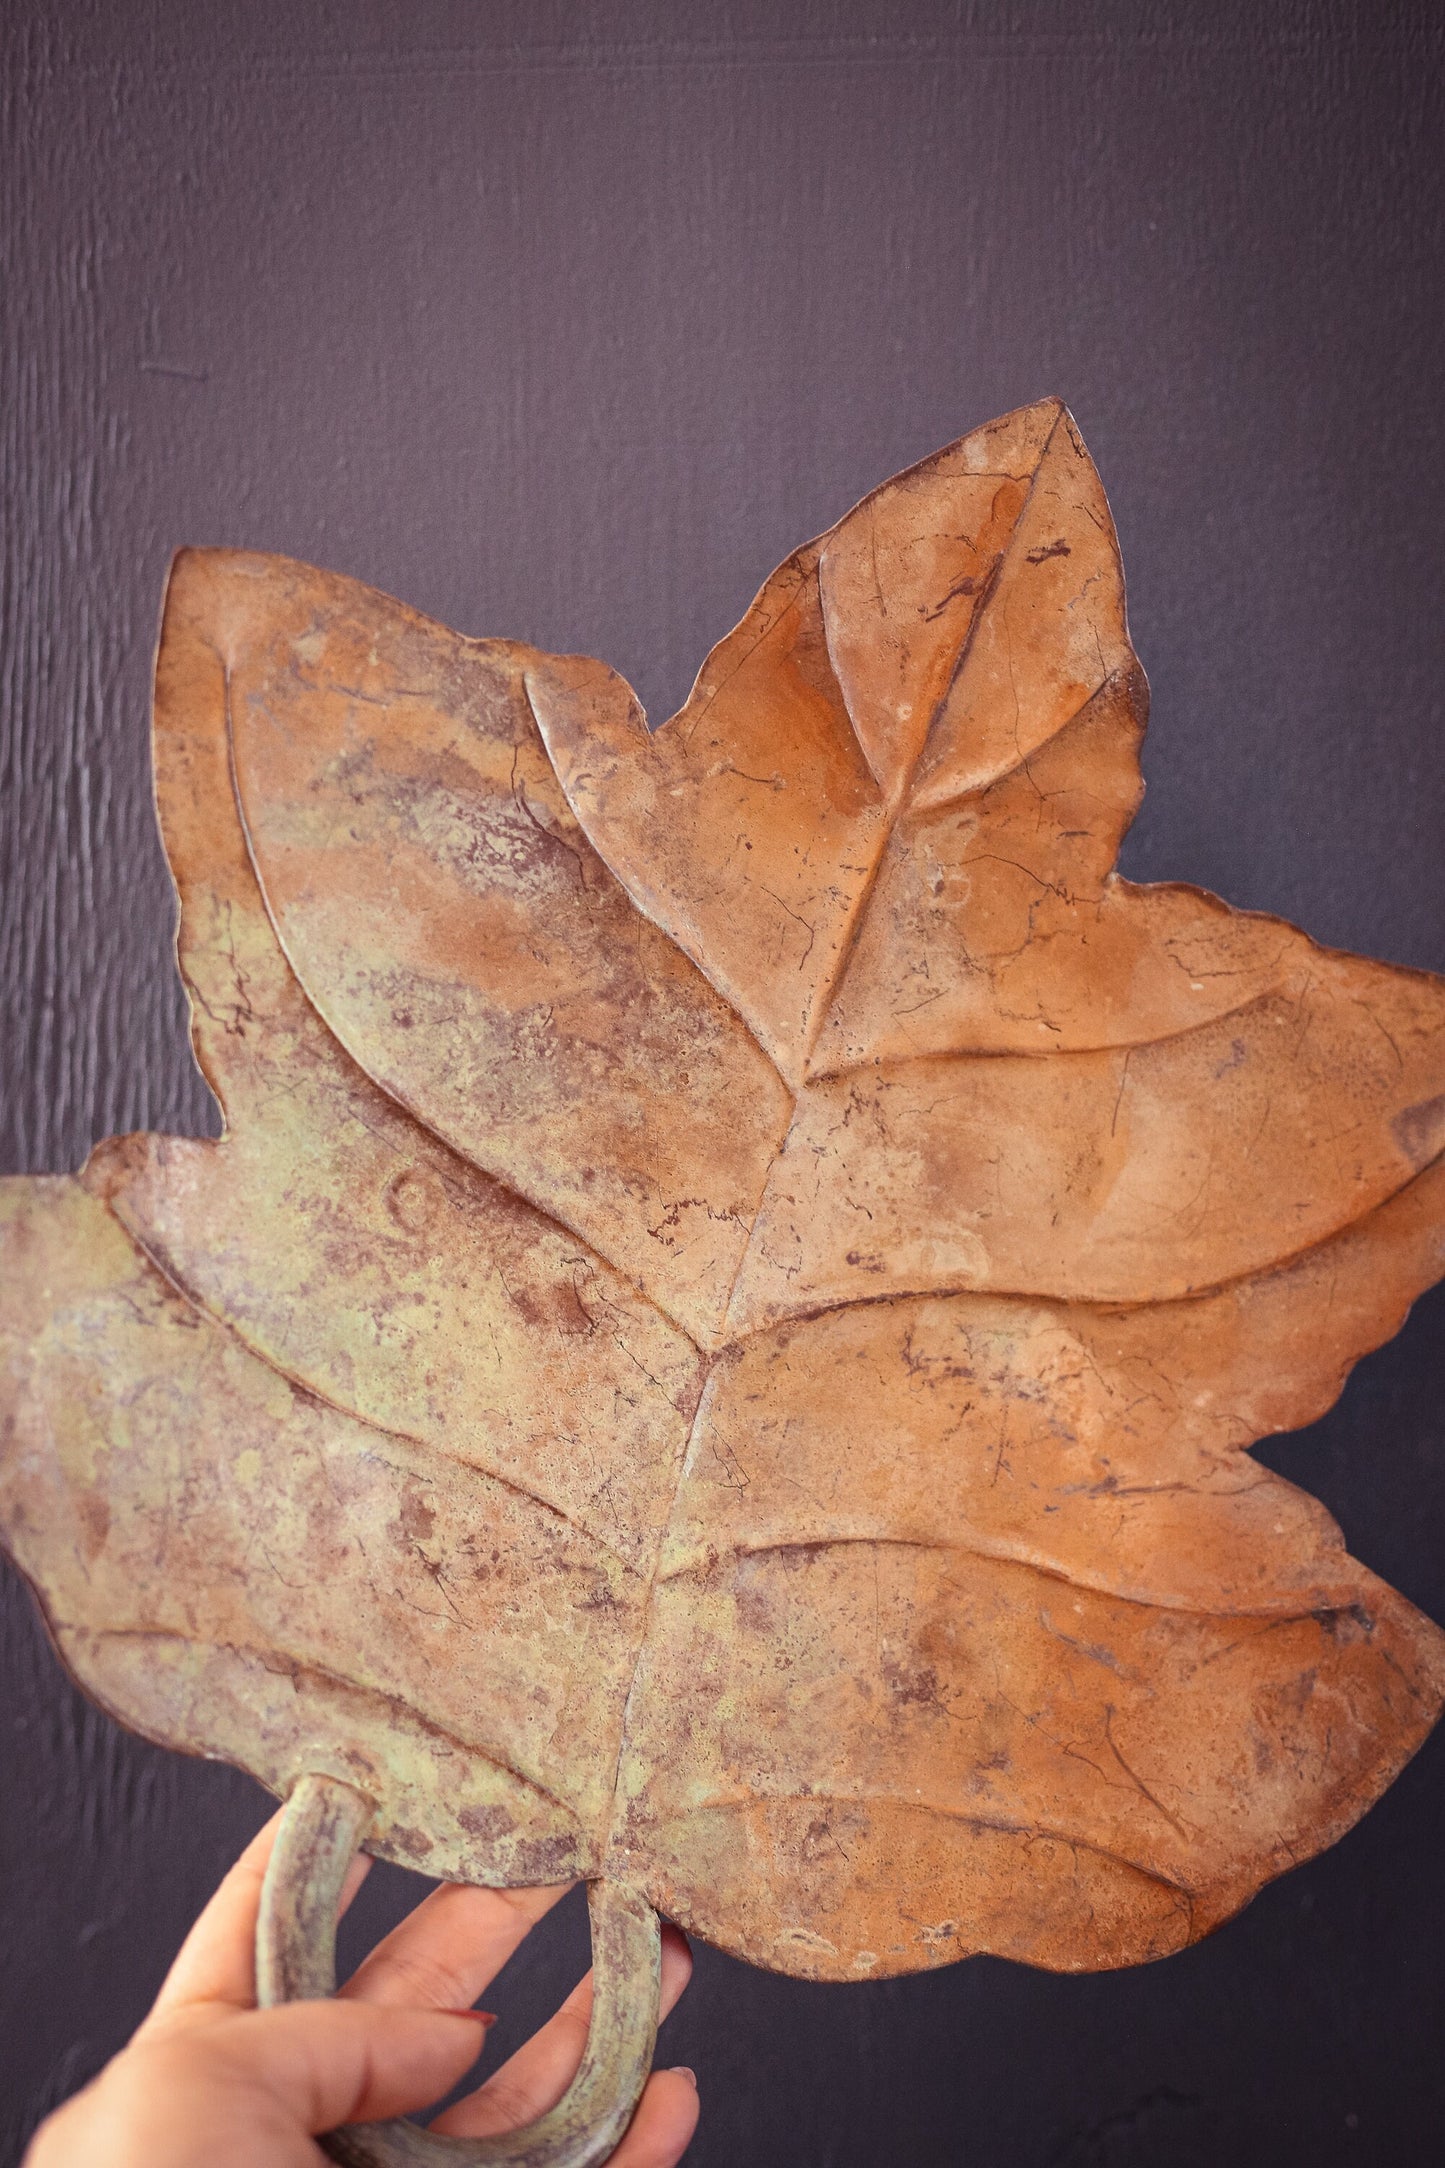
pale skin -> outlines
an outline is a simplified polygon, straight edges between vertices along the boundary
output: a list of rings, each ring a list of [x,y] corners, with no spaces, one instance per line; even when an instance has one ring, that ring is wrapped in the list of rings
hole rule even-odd
[[[264,1827],[223,1881],[183,1944],[152,2010],[129,2043],[96,2079],[40,2126],[22,2168],[329,2168],[315,2135],[349,2121],[372,2121],[416,2111],[457,2084],[479,2054],[489,2020],[469,2008],[563,1888],[499,1892],[444,1884],[382,1941],[332,2000],[256,2009],[253,1950],[261,1887],[279,1816]],[[560,2098],[580,2062],[592,2002],[589,1974],[543,2027],[490,2077],[432,2125],[463,2137],[503,2131],[532,2121]],[[611,2168],[673,2168],[691,2139],[700,2111],[691,2071],[655,2070]],[[661,2009],[665,2015],[686,1987],[692,1962],[684,1936],[669,1926],[663,1935]],[[342,1902],[349,1903],[370,1864],[354,1862]]]

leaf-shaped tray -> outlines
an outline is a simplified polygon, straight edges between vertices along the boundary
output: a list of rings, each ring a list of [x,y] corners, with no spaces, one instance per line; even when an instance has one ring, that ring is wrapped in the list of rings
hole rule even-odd
[[[356,583],[277,558],[191,550],[173,568],[158,659],[154,758],[197,1053],[227,1118],[220,1143],[141,1135],[101,1145],[79,1178],[2,1184],[0,1523],[76,1678],[124,1722],[171,1745],[232,1758],[296,1801],[290,1853],[324,1897],[353,1842],[437,1875],[496,1884],[592,1878],[611,2047],[560,2125],[515,2158],[594,2159],[641,2081],[652,2035],[625,2016],[653,1905],[752,1962],[827,1981],[907,1971],[985,1949],[1052,1968],[1114,1967],[1182,1948],[1356,1820],[1422,1740],[1445,1692],[1442,1634],[1352,1558],[1322,1507],[1250,1459],[1253,1439],[1313,1419],[1445,1264],[1445,983],[1317,948],[1295,929],[1184,887],[1134,887],[1111,870],[1137,801],[1146,686],[1128,641],[1115,529],[1071,417],[1048,401],[993,423],[885,486],[779,570],[654,737],[625,684],[601,664],[453,634]],[[261,1977],[267,1993],[326,1986],[277,1883]]]

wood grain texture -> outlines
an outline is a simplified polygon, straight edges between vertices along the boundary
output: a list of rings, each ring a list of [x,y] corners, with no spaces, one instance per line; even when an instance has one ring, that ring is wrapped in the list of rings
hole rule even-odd
[[[336,22],[265,9],[7,10],[5,63],[5,883],[2,903],[6,1167],[65,1171],[105,1132],[213,1127],[167,972],[171,909],[146,799],[144,730],[155,595],[170,547],[183,539],[280,549],[364,576],[449,622],[612,656],[660,714],[679,702],[690,662],[745,604],[754,573],[878,477],[1052,382],[1065,387],[1108,473],[1133,572],[1133,628],[1154,682],[1150,783],[1125,870],[1188,877],[1307,922],[1327,941],[1438,969],[1444,959],[1435,688],[1440,682],[1438,288],[1439,23],[1431,10],[1296,6],[1266,26],[1241,10],[980,9],[799,6],[786,24],[745,6],[701,19],[647,8],[394,11],[376,4]],[[1288,1879],[1215,1943],[1163,1970],[1084,1986],[970,1967],[927,1984],[850,1991],[842,2009],[706,1964],[678,2048],[714,2095],[698,2158],[945,2158],[963,2118],[983,2160],[1259,2159],[1434,2158],[1441,2133],[1436,1757],[1427,1757],[1332,1861]],[[37,1954],[12,1982],[7,2138],[116,2039],[256,1805],[228,1777],[133,1750],[68,1700],[18,1610],[5,1647],[15,1752],[4,1798],[17,1945]],[[1263,1455],[1327,1498],[1357,1551],[1440,1616],[1438,1302],[1314,1435]],[[1059,2047],[1047,2073],[1027,2048],[1042,2025]],[[815,2096],[786,2073],[793,2052],[823,2077]],[[803,2118],[791,2137],[767,2105],[785,2093]]]

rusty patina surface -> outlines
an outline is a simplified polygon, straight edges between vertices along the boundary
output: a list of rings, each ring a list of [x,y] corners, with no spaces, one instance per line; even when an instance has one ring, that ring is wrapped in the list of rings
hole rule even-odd
[[[660,1934],[657,1916],[645,1899],[604,1878],[589,1884],[593,1988],[585,2054],[563,2098],[526,2128],[464,2139],[423,2130],[408,2120],[345,2127],[321,2138],[324,2152],[344,2168],[594,2168],[611,2155],[628,2124],[647,2078],[655,2045],[660,1983]],[[372,1821],[370,1799],[331,1778],[306,1775],[292,1789],[266,1870],[256,1941],[256,1990],[261,2007],[330,1996],[334,1991],[336,1925],[347,1870]]]
[[[1097,476],[1065,411],[1049,401],[983,429],[881,489],[773,576],[674,719],[650,738],[628,687],[600,664],[453,634],[355,583],[276,558],[187,551],[172,573],[157,673],[155,764],[198,1056],[227,1116],[222,1142],[139,1136],[103,1144],[79,1178],[2,1184],[0,1521],[76,1677],[120,1719],[169,1744],[235,1759],[281,1792],[306,1774],[341,1780],[373,1801],[372,1848],[441,1876],[511,1884],[602,1874],[751,1961],[830,1981],[911,1970],[984,1949],[1062,1969],[1121,1965],[1177,1950],[1355,1821],[1421,1742],[1445,1693],[1445,1638],[1350,1556],[1324,1509],[1249,1457],[1253,1439],[1312,1419],[1445,1265],[1445,983],[1314,947],[1299,931],[1183,887],[1136,888],[1111,870],[1138,796],[1145,686],[1128,641],[1115,532]]]

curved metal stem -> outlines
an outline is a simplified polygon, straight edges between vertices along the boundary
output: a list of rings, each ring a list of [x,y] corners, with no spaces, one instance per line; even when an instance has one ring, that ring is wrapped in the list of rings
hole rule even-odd
[[[585,2055],[571,2086],[556,2106],[525,2128],[486,2137],[456,2138],[425,2130],[407,2121],[347,2126],[320,2139],[329,2156],[347,2168],[596,2168],[621,2140],[649,2073],[656,2033],[660,1976],[660,1938],[658,1918],[646,1901],[609,1882],[589,1884],[595,1996]],[[351,1787],[329,1777],[307,1776],[298,1783],[287,1804],[265,1879],[257,1931],[257,1994],[262,2007],[297,1999],[322,1999],[334,1992],[336,1912],[347,1868],[371,1821],[371,1803]]]

